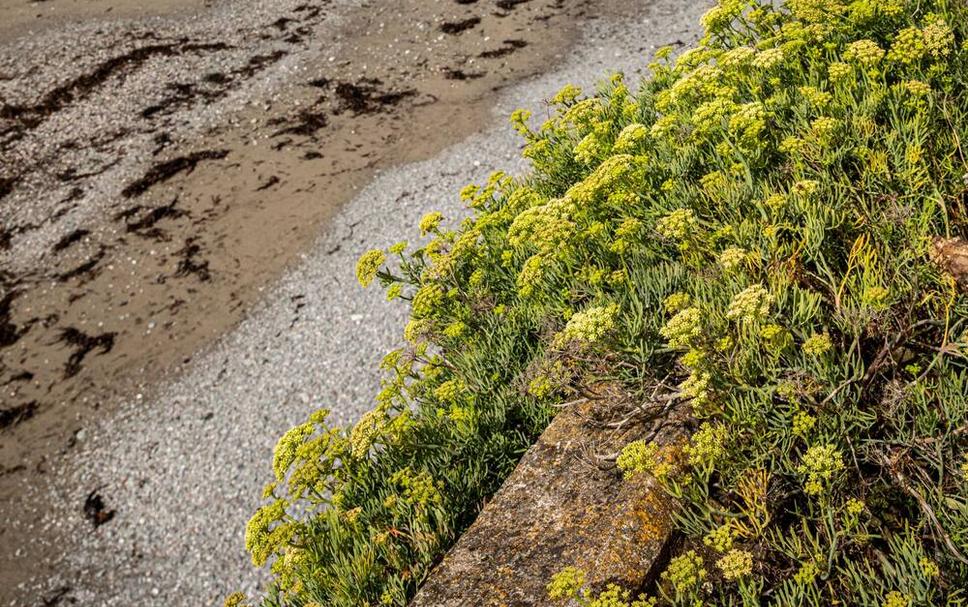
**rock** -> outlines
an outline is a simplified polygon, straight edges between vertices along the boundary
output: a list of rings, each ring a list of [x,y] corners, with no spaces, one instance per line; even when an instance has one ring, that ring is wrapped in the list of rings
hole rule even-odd
[[[963,290],[968,290],[968,240],[960,238],[942,238],[938,237],[931,243],[930,254],[933,261],[954,277],[956,281]]]
[[[604,399],[573,407],[558,415],[474,522],[423,584],[410,607],[516,607],[554,604],[546,598],[546,585],[554,574],[569,565],[584,570],[589,587],[599,590],[612,583],[634,592],[642,588],[651,577],[653,566],[661,557],[670,534],[669,500],[652,478],[642,474],[625,481],[615,466],[604,467],[626,443],[648,434],[648,420],[627,423],[618,430],[608,428],[602,421],[620,409],[613,400]],[[676,440],[683,435],[677,424],[665,424],[655,438],[660,444]],[[605,459],[594,454],[612,455]]]

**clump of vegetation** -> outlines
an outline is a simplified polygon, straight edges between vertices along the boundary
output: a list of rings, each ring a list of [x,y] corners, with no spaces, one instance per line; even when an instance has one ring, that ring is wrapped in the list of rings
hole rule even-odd
[[[246,544],[258,566],[271,560],[276,577],[264,605],[405,605],[435,561],[466,526],[553,415],[553,406],[599,381],[618,383],[643,399],[659,396],[691,407],[696,431],[685,445],[631,444],[617,461],[626,474],[654,473],[679,505],[675,514],[683,545],[646,595],[635,599],[615,587],[596,597],[586,592],[580,572],[569,570],[549,588],[555,596],[593,605],[779,604],[958,605],[968,601],[968,380],[966,369],[968,298],[931,255],[940,239],[965,236],[968,171],[962,146],[968,124],[966,6],[945,0],[791,0],[779,7],[748,0],[723,0],[704,17],[705,36],[698,46],[671,60],[671,49],[660,50],[650,78],[634,94],[618,74],[591,97],[571,85],[555,96],[553,117],[536,127],[524,111],[511,117],[535,170],[517,181],[499,173],[461,193],[474,215],[451,230],[438,212],[425,217],[419,229],[433,239],[417,249],[402,244],[365,255],[358,265],[359,282],[385,285],[389,299],[409,300],[413,315],[404,332],[407,344],[384,359],[385,380],[375,409],[350,430],[328,427],[322,411],[282,437],[272,465],[277,478],[247,530]]]

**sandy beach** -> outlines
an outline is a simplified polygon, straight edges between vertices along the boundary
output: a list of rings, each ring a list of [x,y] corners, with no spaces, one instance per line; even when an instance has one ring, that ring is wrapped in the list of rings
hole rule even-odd
[[[609,70],[642,71],[655,47],[692,40],[705,3],[541,0],[302,0],[156,3],[146,12],[134,1],[0,0],[0,490],[0,605],[216,605],[231,590],[256,591],[262,576],[251,568],[242,549],[242,528],[268,478],[270,452],[278,435],[317,406],[328,406],[347,424],[372,406],[378,360],[397,340],[406,310],[356,286],[352,264],[364,250],[416,235],[415,224],[424,212],[438,208],[460,216],[458,189],[497,168],[520,174],[519,143],[503,118],[517,106],[543,116],[545,100],[566,81],[591,86]]]

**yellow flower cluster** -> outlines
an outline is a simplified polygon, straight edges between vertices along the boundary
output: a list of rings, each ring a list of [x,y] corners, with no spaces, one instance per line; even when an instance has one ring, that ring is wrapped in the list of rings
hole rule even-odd
[[[673,469],[672,463],[667,461],[656,444],[640,440],[629,442],[622,450],[616,461],[618,468],[623,471],[626,479],[641,473],[650,473],[655,477],[661,479],[667,476]]]
[[[699,308],[691,307],[682,310],[675,315],[660,329],[660,333],[667,341],[669,346],[676,348],[688,346],[702,334],[702,323],[703,315]]]
[[[286,509],[289,503],[284,500],[278,499],[259,508],[247,524],[245,532],[245,547],[252,557],[252,562],[258,567],[263,566],[272,555],[279,552],[284,548],[295,533],[295,528],[290,524],[283,522],[286,518]]]
[[[362,255],[357,262],[356,271],[356,275],[359,282],[363,287],[368,287],[376,277],[379,270],[386,261],[386,257],[383,251],[377,250],[370,250]]]
[[[832,347],[832,341],[827,333],[823,333],[821,334],[815,334],[804,341],[802,348],[803,352],[812,356],[820,356],[829,351]]]
[[[439,212],[435,211],[427,214],[420,220],[419,225],[421,236],[425,236],[429,233],[437,231],[443,220],[443,214]]]
[[[582,93],[582,88],[570,83],[560,89],[552,98],[550,104],[562,106],[572,104]]]
[[[441,402],[453,403],[461,400],[467,388],[462,381],[458,379],[450,379],[440,384],[434,391],[434,396]]]
[[[615,320],[618,313],[618,306],[613,304],[607,306],[591,307],[576,313],[571,317],[562,331],[555,337],[554,342],[555,347],[560,347],[575,341],[587,344],[599,342],[610,332],[615,329]]]
[[[703,539],[703,544],[719,553],[724,553],[732,548],[735,534],[732,526],[727,523],[716,528],[705,535]]]
[[[736,295],[731,302],[726,313],[727,319],[743,322],[757,322],[762,320],[768,315],[773,298],[763,285],[757,284],[745,289]]]
[[[619,134],[613,147],[613,151],[617,153],[632,153],[647,140],[649,133],[648,127],[638,123],[632,123],[625,127]]]
[[[821,495],[824,491],[826,486],[834,479],[835,475],[844,470],[843,456],[836,446],[831,444],[810,447],[803,456],[802,462],[797,469],[798,473],[806,477],[804,492],[809,495],[816,496]]]
[[[585,583],[585,573],[581,570],[575,567],[569,566],[554,574],[546,588],[547,595],[551,600],[558,601],[570,600],[576,598],[581,590]]]
[[[862,39],[849,44],[843,56],[846,60],[868,68],[876,66],[883,58],[885,54],[884,50],[874,41],[867,39]]]
[[[428,283],[419,288],[414,295],[411,306],[412,316],[415,319],[421,319],[432,315],[436,309],[444,303],[445,295],[442,285],[434,283]]]
[[[386,413],[381,409],[377,408],[369,411],[363,415],[353,427],[350,433],[350,447],[351,453],[355,458],[360,459],[367,455],[374,443],[386,426]]]
[[[691,466],[698,467],[709,465],[715,465],[723,455],[724,447],[728,434],[727,428],[723,425],[703,422],[691,438],[689,444],[683,449]]]
[[[705,581],[707,574],[701,559],[693,549],[684,554],[672,559],[665,571],[661,574],[661,578],[669,583],[677,593],[685,594],[695,590]]]
[[[534,206],[520,213],[514,220],[508,230],[508,241],[513,247],[533,246],[545,253],[553,252],[565,244],[574,232],[575,224],[571,219],[576,209],[574,204],[566,199],[556,199],[546,203]]]
[[[727,272],[734,271],[743,267],[750,259],[750,255],[748,251],[739,247],[730,247],[723,251],[719,256],[718,260],[721,267]]]
[[[691,302],[691,298],[687,293],[677,292],[668,296],[663,302],[664,309],[669,313],[674,314],[690,306]]]
[[[694,212],[690,209],[683,209],[675,210],[658,221],[656,225],[657,232],[662,236],[669,239],[680,241],[685,239],[697,229],[698,221]]]
[[[881,607],[908,607],[912,604],[910,598],[906,595],[898,591],[892,591],[887,594]]]
[[[442,500],[439,483],[426,471],[415,473],[408,467],[398,471],[389,480],[401,488],[403,501],[409,506],[424,507],[441,504]]]
[[[732,549],[715,563],[721,571],[725,579],[733,581],[740,579],[751,574],[753,566],[753,557],[751,553],[745,550],[737,549]]]
[[[816,423],[816,418],[805,412],[800,411],[794,414],[792,422],[792,430],[794,435],[802,437],[806,437],[814,427]]]

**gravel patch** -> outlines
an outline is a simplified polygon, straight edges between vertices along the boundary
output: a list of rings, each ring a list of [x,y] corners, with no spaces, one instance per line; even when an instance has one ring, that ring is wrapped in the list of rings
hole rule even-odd
[[[494,126],[427,161],[384,172],[347,204],[298,267],[271,289],[245,322],[192,362],[187,372],[162,388],[156,399],[138,399],[122,407],[118,414],[78,436],[79,448],[46,499],[53,509],[43,516],[40,528],[57,528],[73,539],[65,548],[58,579],[39,580],[37,589],[24,588],[25,604],[35,604],[37,597],[61,594],[63,604],[188,606],[217,605],[230,590],[256,591],[265,574],[253,570],[242,547],[244,523],[258,505],[261,488],[271,478],[270,453],[278,436],[317,407],[332,407],[335,420],[349,424],[371,407],[379,379],[376,368],[384,353],[399,343],[406,312],[402,305],[385,303],[380,289],[360,290],[354,275],[355,259],[365,250],[415,236],[418,219],[429,210],[443,210],[454,218],[462,213],[457,192],[466,182],[483,180],[494,167],[518,175],[527,169],[519,156],[520,142],[503,119],[514,107],[529,107],[539,121],[547,113],[543,102],[567,81],[590,87],[611,69],[640,73],[658,45],[695,40],[704,3],[658,0],[644,7],[635,21],[620,23],[599,21],[586,27],[582,40],[557,70],[504,91],[498,104]],[[117,511],[112,519],[93,530],[81,507],[94,489],[103,497],[104,509]]]

